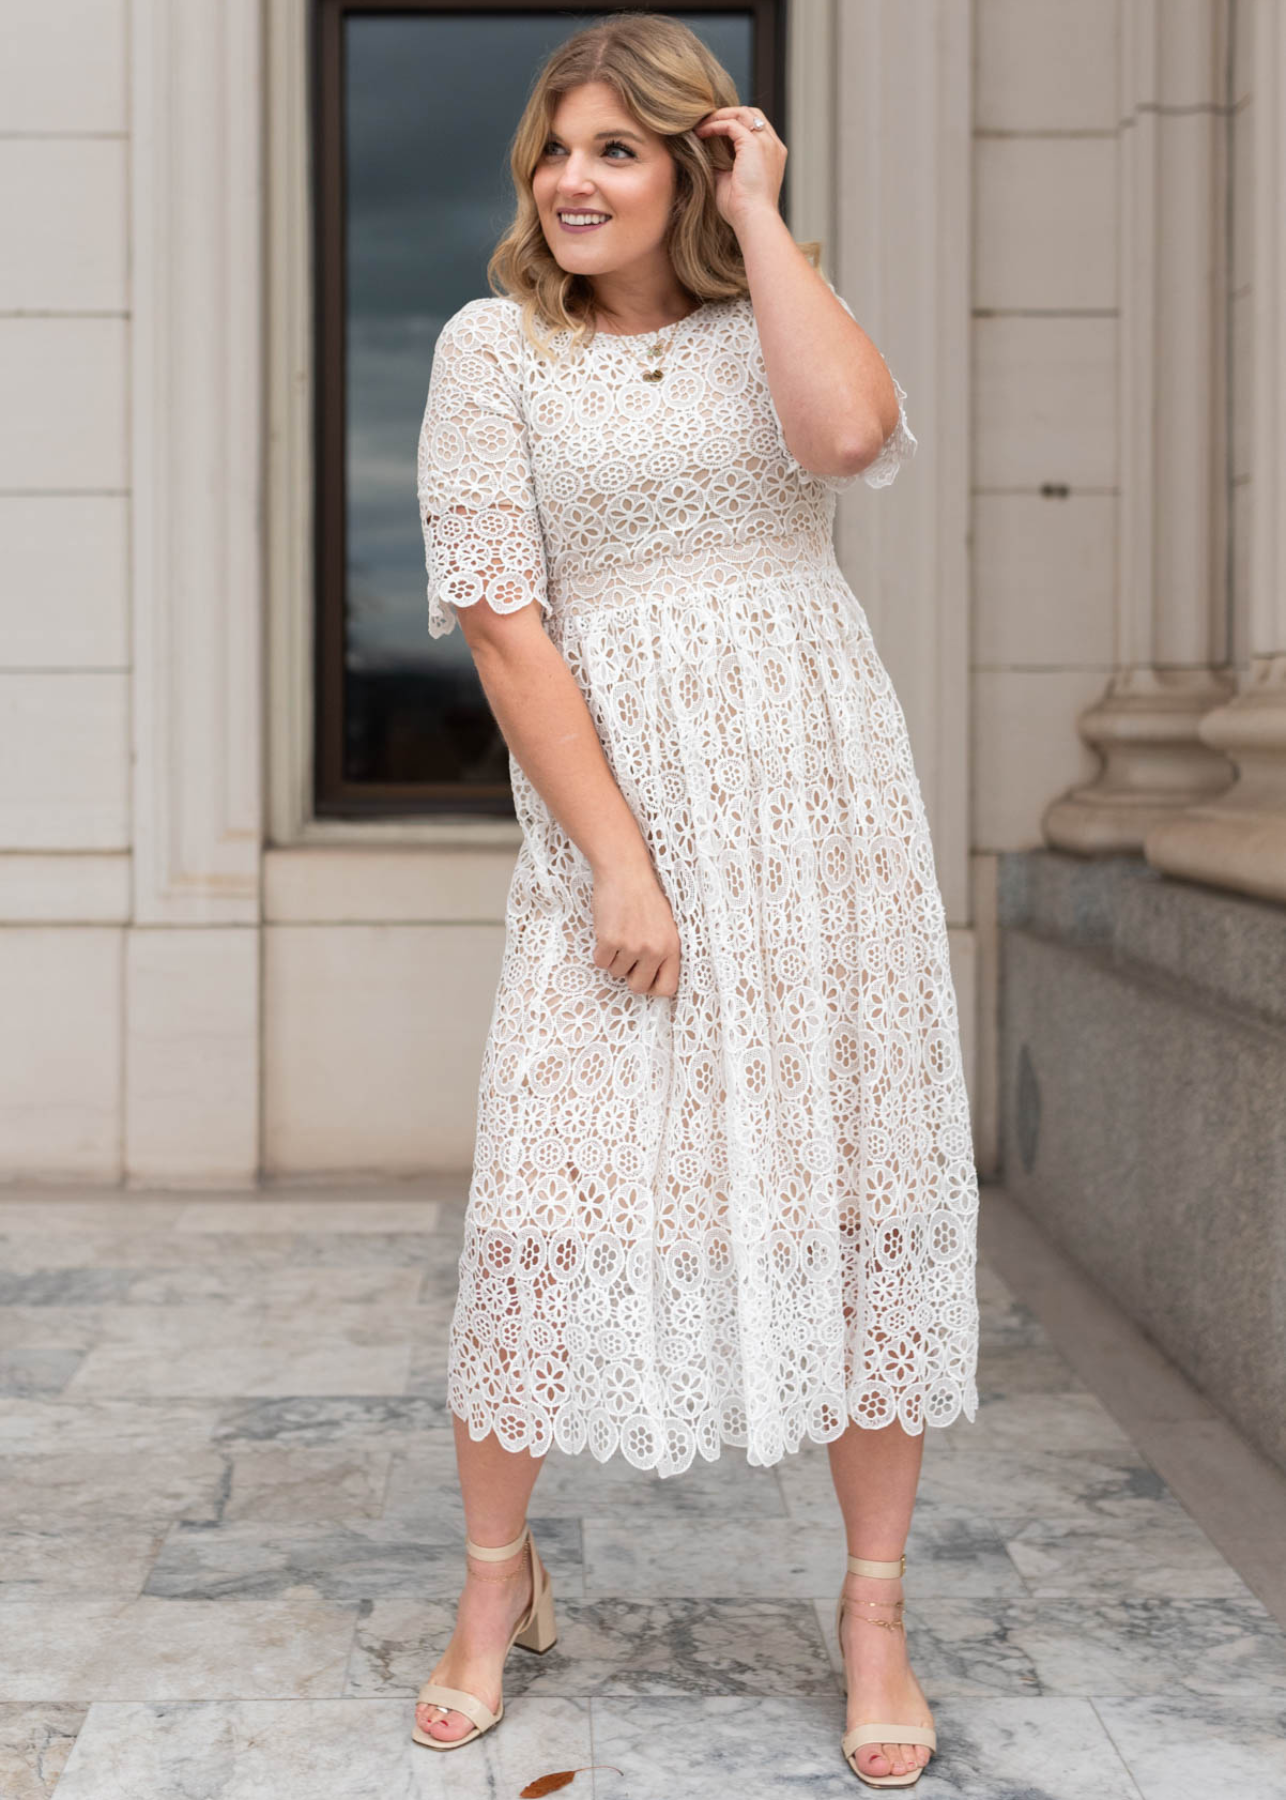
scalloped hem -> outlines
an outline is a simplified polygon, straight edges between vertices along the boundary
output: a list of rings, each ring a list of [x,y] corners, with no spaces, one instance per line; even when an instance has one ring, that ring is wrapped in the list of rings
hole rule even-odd
[[[532,604],[537,604],[547,619],[551,616],[551,608],[547,595],[543,590],[527,596],[512,607],[497,607],[488,599],[481,595],[471,600],[446,599],[431,582],[428,593],[428,635],[434,639],[449,635],[457,627],[457,610],[485,603],[495,612],[512,613]]]
[[[841,1438],[850,1423],[874,1430],[899,1422],[910,1436],[921,1436],[926,1427],[942,1429],[962,1419],[974,1423],[979,1405],[975,1379],[953,1389],[954,1409],[940,1417],[922,1418],[914,1425],[896,1413],[893,1418],[872,1418],[848,1405],[843,1422],[830,1432],[806,1423],[794,1439],[784,1435],[774,1454],[765,1455],[749,1444],[748,1434],[742,1430],[720,1426],[709,1450],[689,1425],[670,1421],[658,1431],[650,1422],[640,1421],[641,1434],[662,1439],[656,1456],[633,1454],[627,1435],[631,1427],[610,1427],[606,1442],[602,1434],[596,1443],[583,1416],[569,1427],[562,1423],[570,1411],[564,1406],[555,1417],[551,1435],[533,1438],[529,1423],[523,1441],[514,1443],[495,1433],[504,1448],[542,1458],[553,1447],[575,1456],[587,1451],[601,1464],[619,1456],[638,1470],[654,1470],[660,1480],[686,1472],[699,1456],[707,1463],[717,1462],[726,1449],[746,1449],[746,1463],[753,1467],[773,1467],[787,1456],[798,1454],[805,1444],[824,1445]],[[494,1432],[496,1415],[493,1411],[475,1425],[474,1418],[461,1413],[448,1400],[448,1412],[466,1426],[472,1441],[481,1442]],[[665,1454],[672,1434],[688,1442],[676,1457]]]

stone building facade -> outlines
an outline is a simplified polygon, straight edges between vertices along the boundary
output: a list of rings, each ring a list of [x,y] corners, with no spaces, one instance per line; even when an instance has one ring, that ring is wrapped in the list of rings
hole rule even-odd
[[[1286,348],[1286,11],[1277,0],[794,0],[786,29],[792,229],[823,241],[827,270],[902,379],[920,448],[908,478],[841,496],[837,543],[907,712],[951,925],[981,1172],[1002,1181],[1269,1453],[1286,1465]],[[0,556],[0,985],[0,1175],[8,1181],[209,1187],[468,1169],[477,1067],[499,964],[516,825],[488,817],[338,819],[314,814],[309,68],[305,0],[10,0],[0,76]]]

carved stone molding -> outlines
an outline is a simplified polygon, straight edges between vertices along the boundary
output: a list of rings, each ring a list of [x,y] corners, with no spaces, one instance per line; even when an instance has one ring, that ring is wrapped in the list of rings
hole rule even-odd
[[[261,0],[133,0],[129,11],[131,174],[133,897],[125,945],[122,1158],[126,1186],[250,1186],[259,1165],[262,800],[263,470],[263,105]]]
[[[1250,16],[1253,31],[1254,243],[1252,429],[1250,597],[1247,633],[1251,670],[1239,694],[1201,720],[1201,740],[1231,759],[1237,770],[1236,783],[1214,803],[1200,805],[1151,830],[1143,847],[1149,861],[1166,872],[1286,902],[1286,11],[1277,0],[1258,0]]]
[[[970,919],[970,777],[969,570],[973,55],[973,0],[941,0],[908,6],[903,0],[840,1],[834,12],[833,94],[836,240],[828,271],[908,392],[907,413],[920,448],[891,490],[874,492],[859,484],[840,498],[836,553],[864,608],[904,710],[933,837],[937,868],[949,921],[954,925]]]
[[[1227,521],[1223,419],[1223,297],[1209,271],[1220,266],[1224,222],[1221,171],[1224,140],[1220,0],[1199,0],[1179,10],[1160,0],[1123,0],[1118,227],[1121,290],[1119,380],[1120,506],[1116,670],[1102,699],[1077,722],[1082,736],[1103,760],[1097,777],[1052,803],[1042,823],[1049,844],[1081,854],[1137,852],[1155,822],[1228,786],[1233,770],[1197,729],[1204,712],[1228,698],[1233,684],[1218,668],[1225,658],[1222,597]]]
[[[1192,808],[1153,827],[1143,845],[1148,862],[1168,873],[1286,903],[1286,654],[1258,660],[1248,686],[1234,700],[1204,716],[1200,726],[1201,739],[1231,759],[1238,771],[1235,784],[1211,804]]]
[[[261,830],[261,770],[263,219],[261,21],[260,0],[135,0],[131,6],[133,658],[134,920],[140,924],[232,924],[258,921]]]
[[[1041,824],[1050,845],[1082,854],[1115,854],[1139,849],[1151,827],[1180,809],[1222,791],[1229,784],[1229,764],[1199,736],[1202,717],[1232,694],[1232,680],[1209,671],[1138,669],[1125,670],[1112,679],[1105,696],[1078,720],[1079,733],[1104,761],[1095,780],[1051,803]]]

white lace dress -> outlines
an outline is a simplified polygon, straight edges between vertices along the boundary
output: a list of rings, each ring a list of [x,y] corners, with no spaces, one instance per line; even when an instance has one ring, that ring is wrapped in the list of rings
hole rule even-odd
[[[659,383],[641,380],[646,342],[600,333],[575,358],[546,362],[523,336],[517,302],[485,296],[456,311],[438,338],[417,462],[433,637],[456,627],[451,605],[542,606],[545,627],[584,695],[611,769],[642,831],[681,938],[678,994],[643,996],[595,966],[589,866],[510,754],[510,773],[523,839],[509,890],[503,962],[480,1073],[474,1154],[448,1359],[448,1403],[472,1433],[541,1455],[553,1444],[673,1475],[736,1445],[758,1466],[858,1424],[922,1430],[977,1411],[976,1180],[943,906],[902,710],[831,544],[836,491],[856,479],[810,475],[789,454],[771,397],[750,299],[706,303],[679,324]],[[916,447],[904,413],[864,482],[884,486]]]

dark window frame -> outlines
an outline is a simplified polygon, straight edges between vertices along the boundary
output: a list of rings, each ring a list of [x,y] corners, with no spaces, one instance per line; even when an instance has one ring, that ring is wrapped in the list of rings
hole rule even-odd
[[[637,0],[602,0],[595,6],[551,6],[548,0],[471,0],[312,0],[309,16],[309,110],[312,144],[310,195],[314,342],[313,495],[314,597],[312,813],[318,817],[366,818],[483,815],[514,818],[511,790],[496,793],[456,783],[360,783],[346,780],[343,774],[346,580],[345,395],[345,297],[346,225],[344,200],[343,29],[346,18],[358,15],[437,12],[503,16],[553,11],[567,18],[568,27],[614,11],[637,10]],[[754,88],[746,103],[762,106],[786,139],[786,0],[683,0],[656,8],[670,14],[732,12],[752,15],[755,66]]]

